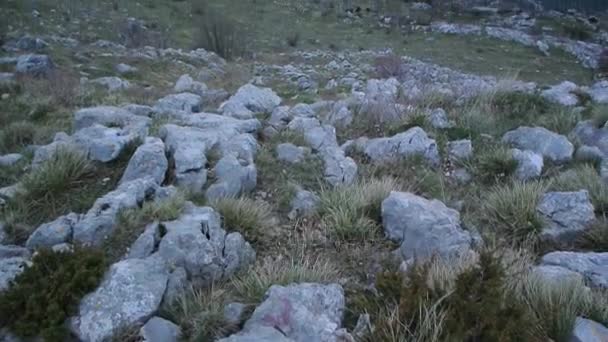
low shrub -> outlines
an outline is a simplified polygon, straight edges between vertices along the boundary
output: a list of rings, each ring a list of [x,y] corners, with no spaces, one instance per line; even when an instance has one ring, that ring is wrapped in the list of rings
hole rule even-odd
[[[4,292],[0,293],[0,325],[9,327],[12,332],[22,337],[34,337],[39,334],[46,341],[66,341],[70,336],[64,323],[67,319],[75,314],[80,300],[85,295],[95,289],[99,283],[106,269],[106,263],[102,252],[92,248],[84,248],[76,247],[73,252],[53,252],[49,250],[39,250],[32,260],[32,265],[15,278],[9,289]]]
[[[246,51],[246,45],[245,32],[240,29],[240,25],[224,14],[211,8],[210,6],[206,6],[201,10],[202,16],[198,21],[197,34],[195,43],[195,47],[202,48],[216,53],[223,58],[230,60],[244,55]]]

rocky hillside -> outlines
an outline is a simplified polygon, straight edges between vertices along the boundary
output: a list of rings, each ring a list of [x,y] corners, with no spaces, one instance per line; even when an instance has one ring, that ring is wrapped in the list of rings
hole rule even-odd
[[[603,13],[545,11],[533,1],[469,2],[337,1],[201,1],[143,0],[138,2],[50,0],[46,2],[5,0],[0,6],[4,28],[0,55],[0,341],[224,341],[320,342],[357,341],[608,341],[608,78],[608,32]]]

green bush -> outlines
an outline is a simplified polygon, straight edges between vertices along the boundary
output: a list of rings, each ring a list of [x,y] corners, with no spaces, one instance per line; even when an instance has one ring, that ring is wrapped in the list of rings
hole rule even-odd
[[[463,259],[452,265],[437,259],[413,265],[404,273],[397,271],[387,271],[378,275],[376,282],[378,297],[374,300],[359,298],[357,304],[370,314],[376,328],[366,336],[365,341],[535,341],[537,333],[535,329],[534,318],[525,303],[512,299],[506,284],[510,274],[500,255],[491,251],[481,251],[478,261]]]
[[[236,22],[219,11],[213,9],[209,6],[204,6],[200,9],[202,17],[197,21],[199,25],[195,44],[197,48],[202,48],[216,53],[223,58],[230,60],[244,55],[246,51],[246,45],[245,32],[240,29],[240,24]]]
[[[33,337],[39,334],[46,341],[66,341],[68,337],[68,332],[64,324],[66,319],[75,314],[80,300],[85,295],[95,289],[100,281],[106,269],[106,265],[103,253],[94,249],[76,247],[73,252],[54,252],[50,250],[39,250],[32,260],[32,265],[15,278],[8,290],[0,294],[0,325],[9,327],[12,332],[22,337]]]

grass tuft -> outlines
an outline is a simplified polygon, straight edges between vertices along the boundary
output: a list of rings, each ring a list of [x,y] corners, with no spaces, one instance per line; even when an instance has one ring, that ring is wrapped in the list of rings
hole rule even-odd
[[[272,215],[272,208],[267,202],[253,200],[245,197],[239,198],[223,198],[211,204],[221,215],[223,219],[223,226],[230,231],[237,231],[244,235],[248,241],[262,241],[264,236],[268,230],[272,228],[274,221]]]
[[[560,174],[553,179],[551,189],[555,191],[572,191],[587,190],[597,213],[604,213],[608,212],[608,185],[604,182],[596,169],[592,166],[587,164],[583,164]]]

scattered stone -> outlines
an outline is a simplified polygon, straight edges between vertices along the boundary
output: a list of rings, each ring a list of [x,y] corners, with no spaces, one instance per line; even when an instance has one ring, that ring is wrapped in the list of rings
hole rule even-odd
[[[21,154],[15,153],[11,153],[13,154],[9,154],[0,156],[0,167],[9,167],[14,165],[20,161],[23,157]]]
[[[0,291],[3,291],[9,288],[10,282],[18,275],[23,272],[28,265],[28,259],[21,257],[8,257],[6,258],[0,258]]]
[[[117,64],[115,68],[116,70],[119,74],[124,75],[133,74],[137,72],[138,70],[137,68],[127,64],[121,63],[119,64]]]
[[[550,192],[543,195],[538,205],[537,209],[544,218],[546,222],[541,234],[542,239],[560,243],[570,243],[592,224],[595,220],[594,208],[592,204],[587,190],[582,190],[577,192]]]
[[[153,137],[146,138],[145,143],[138,147],[131,158],[127,167],[120,181],[120,184],[144,177],[151,177],[159,185],[164,181],[168,166],[168,161],[165,154],[165,146],[161,139]]]
[[[242,322],[248,306],[241,303],[236,302],[227,304],[224,308],[223,315],[225,321],[230,324],[236,326],[240,325]]]
[[[515,147],[522,150],[529,150],[535,152],[552,161],[558,163],[564,163],[572,160],[574,149],[573,144],[564,136],[550,131],[542,127],[520,127],[507,133],[503,136],[502,141]]]
[[[427,258],[437,254],[442,257],[448,257],[460,254],[469,250],[472,242],[471,234],[467,231],[463,230],[461,226],[460,215],[456,210],[448,208],[445,204],[437,200],[428,200],[410,193],[398,192],[393,191],[382,203],[382,220],[385,234],[389,239],[401,243],[400,251],[404,261],[413,258]]]
[[[356,179],[358,169],[357,165],[353,159],[345,156],[344,151],[338,147],[324,149],[322,156],[325,164],[324,175],[324,179],[333,186],[348,185],[353,183]]]
[[[167,233],[162,239],[158,248],[159,253],[166,262],[174,267],[183,267],[187,273],[188,278],[200,285],[209,285],[216,281],[230,276],[239,270],[253,263],[255,259],[255,253],[252,247],[242,237],[238,232],[227,234],[225,230],[221,228],[221,217],[210,207],[197,207],[191,204],[187,204],[183,212],[177,220],[162,223]]]
[[[312,192],[301,189],[298,189],[294,197],[291,201],[290,205],[291,209],[287,216],[291,220],[302,217],[307,217],[311,215],[316,211],[318,203],[320,200],[318,196]]]
[[[153,196],[158,186],[151,178],[142,178],[121,184],[117,189],[96,200],[93,206],[81,219],[73,228],[73,240],[79,243],[96,245],[100,245],[113,231],[117,222],[118,214],[123,210],[138,207],[144,200]]]
[[[298,163],[304,160],[307,153],[309,153],[309,149],[303,147],[299,147],[290,143],[284,143],[278,145],[276,149],[277,157],[278,161],[283,161],[291,164]]]
[[[15,69],[16,73],[29,75],[37,77],[47,76],[51,70],[52,70],[56,67],[50,57],[46,55],[39,55],[31,54],[29,55],[23,55],[18,57],[17,64]]]
[[[574,328],[570,342],[599,342],[608,341],[608,328],[594,321],[580,317],[577,317],[576,319]]]
[[[227,197],[237,197],[241,194],[253,191],[257,183],[257,171],[254,164],[242,165],[236,157],[231,154],[219,160],[213,170],[217,181],[208,188],[206,192],[206,196],[208,200],[213,201]]]
[[[600,81],[593,84],[588,91],[588,93],[593,101],[594,102],[600,104],[604,104],[608,103],[608,81],[604,80]]]
[[[174,91],[177,93],[192,93],[201,96],[208,90],[207,85],[201,82],[196,81],[190,76],[184,73],[177,81],[174,87]]]
[[[306,283],[283,286],[274,285],[267,292],[264,301],[256,309],[240,333],[219,341],[225,342],[264,341],[289,341],[300,342],[315,341],[338,342],[342,320],[345,308],[345,299],[342,287],[336,284],[325,285]]]
[[[181,336],[181,329],[175,324],[169,321],[159,317],[155,316],[148,321],[140,330],[140,335],[143,339],[144,342],[177,342]]]
[[[439,108],[432,110],[430,114],[428,115],[427,120],[432,127],[436,129],[447,129],[453,127],[453,125],[449,120],[446,113],[443,109]]]
[[[576,106],[579,102],[578,96],[574,93],[579,89],[577,85],[569,81],[565,81],[561,83],[553,86],[548,89],[542,91],[541,94],[544,98],[552,102],[565,106]]]
[[[154,222],[147,225],[144,231],[131,246],[127,255],[126,259],[136,258],[143,259],[153,254],[160,240],[161,236],[158,222]]]
[[[608,253],[578,252],[563,252],[554,252],[544,255],[541,260],[541,265],[559,266],[578,273],[582,275],[587,285],[594,288],[600,288],[604,289],[608,288]]]
[[[275,108],[279,106],[281,102],[281,98],[273,91],[269,88],[260,88],[251,84],[247,84],[238,89],[236,93],[220,106],[219,110],[224,115],[242,119],[251,119],[257,113],[263,113],[270,114]]]
[[[448,142],[447,147],[448,153],[448,157],[453,161],[463,161],[469,159],[473,154],[473,149],[471,140],[467,139],[461,140]]]
[[[25,51],[33,51],[31,52],[42,50],[46,48],[49,44],[41,38],[28,35],[24,35],[24,36],[18,39],[15,43],[15,47],[20,50]]]
[[[512,156],[514,160],[516,160],[518,164],[514,175],[518,180],[525,181],[538,178],[541,175],[544,164],[543,157],[535,152],[527,150],[511,149]]]
[[[435,140],[429,138],[425,131],[419,127],[414,127],[404,132],[389,138],[383,138],[369,139],[365,144],[363,151],[372,161],[379,162],[393,161],[410,157],[418,156],[422,156],[433,166],[439,165],[440,159],[438,149]]]
[[[153,256],[145,259],[127,259],[112,265],[99,286],[94,292],[85,296],[80,303],[78,314],[72,321],[72,331],[82,340],[96,342],[100,342],[112,337],[121,328],[144,322],[158,310],[167,285],[168,275],[167,265],[157,256]]]
[[[31,234],[26,243],[26,247],[30,249],[45,248],[43,247],[49,248],[55,245],[68,242],[71,242],[73,229],[76,224],[80,219],[80,215],[71,212],[70,214],[62,216],[51,222],[43,224],[40,226]]]
[[[108,77],[101,77],[92,80],[88,82],[106,88],[110,92],[122,91],[130,88],[132,84],[128,81],[114,76]]]
[[[197,113],[201,111],[203,105],[201,96],[192,93],[184,92],[185,93],[172,94],[158,100],[155,106],[156,110],[160,112],[167,111],[184,111],[188,113]]]
[[[133,114],[131,112],[121,108],[109,106],[98,106],[78,110],[74,115],[74,127],[75,131],[79,131],[85,128],[97,125],[105,126],[106,128],[123,129],[120,134],[125,135],[130,134],[139,139],[144,140],[148,133],[148,128],[152,121],[150,118]],[[67,134],[60,139],[56,138],[55,140],[67,140]]]

